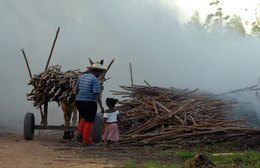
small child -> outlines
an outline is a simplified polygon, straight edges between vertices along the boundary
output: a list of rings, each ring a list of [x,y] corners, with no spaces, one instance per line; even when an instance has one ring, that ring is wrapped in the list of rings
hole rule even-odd
[[[103,116],[104,118],[104,122],[103,133],[102,137],[103,141],[106,145],[106,148],[109,148],[111,143],[116,143],[119,139],[119,126],[121,122],[120,121],[119,115],[119,111],[115,109],[115,105],[118,101],[118,99],[111,98],[107,98],[106,101],[106,103],[108,107],[107,111],[106,109]]]

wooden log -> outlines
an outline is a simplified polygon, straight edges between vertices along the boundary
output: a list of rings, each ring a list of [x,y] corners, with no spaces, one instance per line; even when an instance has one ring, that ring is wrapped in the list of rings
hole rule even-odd
[[[30,67],[24,50],[23,47],[21,50],[25,60],[27,69],[29,74],[30,78],[32,78],[32,75]]]
[[[169,113],[174,113],[170,115],[174,116],[182,125],[184,125],[184,121],[179,117],[176,115],[178,111],[177,112],[173,112],[168,109],[163,105],[160,103],[156,101],[155,100],[156,104],[157,104],[161,107],[166,111]]]
[[[59,29],[57,29],[53,44],[52,43],[52,47],[48,58],[45,68],[46,71],[48,69],[51,57],[55,46],[56,42],[60,29],[60,27],[57,28]]]

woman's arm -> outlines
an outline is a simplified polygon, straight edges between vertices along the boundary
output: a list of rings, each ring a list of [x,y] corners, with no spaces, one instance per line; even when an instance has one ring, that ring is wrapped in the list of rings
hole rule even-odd
[[[96,94],[96,100],[99,105],[101,109],[101,113],[104,113],[104,108],[102,104],[101,95],[102,94]]]

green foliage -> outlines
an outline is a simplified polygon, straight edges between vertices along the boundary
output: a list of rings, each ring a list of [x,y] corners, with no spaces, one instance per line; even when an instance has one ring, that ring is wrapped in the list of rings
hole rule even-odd
[[[211,5],[218,5],[219,4],[219,0],[214,0],[214,1],[209,4]]]
[[[191,18],[191,19],[185,26],[187,31],[190,33],[194,34],[194,36],[200,36],[204,34],[205,34],[205,30],[201,22],[201,18],[199,12],[197,11],[196,10]]]
[[[260,17],[256,17],[256,21],[255,21],[250,25],[252,25],[252,29],[251,30],[253,35],[255,35],[259,37],[260,37]]]
[[[220,0],[216,0],[214,1],[210,4],[213,8],[214,6],[215,11],[214,13],[208,14],[205,21],[203,27],[208,31],[206,32],[211,32],[215,30],[215,29],[219,29],[219,28],[223,29],[225,25],[224,26],[224,21],[226,21],[229,17],[229,15],[224,16],[222,10],[222,9],[219,5]]]
[[[191,22],[193,23],[197,23],[200,24],[200,15],[198,11],[196,10],[191,18]]]
[[[246,33],[246,31],[244,25],[243,25],[241,17],[237,15],[233,15],[229,20],[226,25],[228,31],[231,32],[235,32],[241,35],[245,35]]]
[[[202,21],[200,16],[199,11],[195,11],[190,20],[186,25],[186,28],[191,32],[195,31],[196,33],[195,34],[203,35],[211,33],[220,33],[217,35],[223,35],[232,33],[235,34],[246,37],[247,36],[252,36],[260,38],[260,17],[258,14],[260,3],[255,9],[255,21],[247,21],[249,20],[243,21],[241,17],[242,16],[236,15],[230,16],[223,13],[221,5],[222,0],[213,0],[209,5],[215,12],[208,14],[205,20],[206,21]],[[245,9],[246,12],[250,11],[247,9]]]

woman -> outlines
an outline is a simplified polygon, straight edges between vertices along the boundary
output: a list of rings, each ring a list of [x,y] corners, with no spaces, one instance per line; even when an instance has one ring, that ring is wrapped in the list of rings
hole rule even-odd
[[[100,104],[99,105],[103,114],[104,110],[101,99],[101,91],[102,93],[100,81],[98,79],[99,76],[103,74],[106,70],[107,69],[102,68],[103,60],[99,62],[95,63],[91,62],[91,66],[87,67],[88,71],[84,74],[80,76],[75,86],[78,93],[77,92],[76,99],[76,106],[78,110],[81,117],[78,129],[78,137],[83,140],[83,144],[86,145],[92,145],[91,135],[92,135],[93,126],[95,119],[97,111],[97,104]]]

